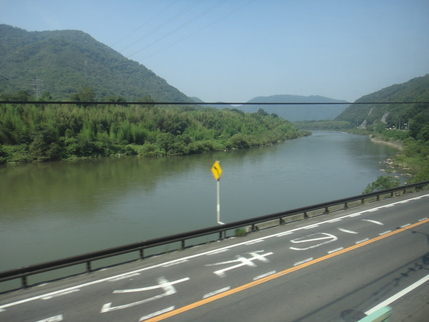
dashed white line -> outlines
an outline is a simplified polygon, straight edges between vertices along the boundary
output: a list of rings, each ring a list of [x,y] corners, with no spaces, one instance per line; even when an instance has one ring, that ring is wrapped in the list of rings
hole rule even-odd
[[[217,249],[219,250],[211,251],[204,254],[208,256],[217,254],[225,252],[229,250],[230,249]]]
[[[132,273],[134,274],[130,274],[123,276],[121,276],[117,278],[109,280],[109,282],[113,282],[121,280],[130,278],[136,276],[140,275],[140,273]]]
[[[357,241],[355,244],[360,244],[361,243],[369,240],[369,238],[365,238],[365,239]]]
[[[417,220],[420,222],[425,220],[429,218],[425,217],[424,218]]]
[[[311,257],[306,259],[305,259],[301,261],[299,261],[295,263],[294,262],[294,266],[297,266],[310,261],[313,260],[313,257]]]
[[[148,319],[162,314],[165,313],[166,313],[175,309],[175,306],[172,306],[165,309],[161,310],[160,310],[151,314],[141,317],[139,321],[140,322]]]
[[[172,263],[168,263],[164,265],[161,266],[164,267],[168,267],[180,264],[187,262],[189,261],[187,260],[183,260],[181,261],[177,261]]]
[[[41,298],[41,300],[47,300],[57,297],[73,293],[80,291],[80,289],[73,289],[71,290],[65,291],[60,293],[52,294]]]
[[[362,221],[364,221],[372,223],[379,225],[384,225],[383,223],[375,220],[367,219],[362,219]]]
[[[253,240],[248,242],[247,242],[243,245],[250,245],[260,243],[264,241],[265,240]]]
[[[338,228],[338,230],[339,230],[346,233],[353,234],[358,234],[358,232],[353,231],[342,228]]]
[[[338,248],[337,248],[333,250],[328,251],[328,254],[334,253],[343,249],[344,249],[344,247],[340,247]]]
[[[258,280],[265,277],[269,276],[276,273],[275,269],[274,271],[271,271],[264,274],[262,274],[253,278],[254,281]]]
[[[381,236],[391,232],[391,230],[386,230],[388,231],[385,231],[379,234]]]
[[[225,287],[221,289],[208,293],[203,296],[203,299],[219,294],[229,290],[230,288],[230,286],[226,287]]]
[[[292,234],[294,232],[292,231],[285,231],[287,232],[280,233],[275,236],[277,237],[281,237]]]
[[[314,224],[310,225],[307,226],[301,228],[305,229],[310,229],[319,227],[319,224]]]
[[[408,224],[405,224],[399,227],[404,228],[411,225],[411,223],[406,223]]]
[[[38,322],[55,322],[62,321],[63,319],[63,315],[61,314],[59,315],[50,317],[50,318],[45,319],[37,321]]]

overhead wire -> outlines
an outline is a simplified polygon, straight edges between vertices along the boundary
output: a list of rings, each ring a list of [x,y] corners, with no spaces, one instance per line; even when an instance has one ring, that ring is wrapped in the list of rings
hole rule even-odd
[[[140,29],[146,25],[154,19],[159,16],[165,11],[177,2],[180,0],[175,0],[165,7],[160,11],[156,14],[151,17],[138,27],[132,31],[127,34],[123,37],[114,43],[112,46],[114,46],[121,42]]]
[[[221,5],[226,2],[226,0],[222,0],[217,3],[202,12],[193,18],[189,20],[182,24],[163,36],[130,55],[127,57],[131,57],[140,52],[150,47],[177,32],[192,23],[199,19]]]
[[[176,20],[195,7],[201,3],[201,0],[196,0],[176,14],[171,17],[167,20],[163,22],[159,25],[152,29],[132,43],[126,47],[121,49],[121,51],[123,51],[134,45],[144,39],[154,34],[172,22]]]
[[[154,56],[183,41],[187,39],[204,30],[220,21],[229,16],[240,10],[251,3],[255,1],[256,0],[251,0],[249,1],[243,5],[228,13],[216,20],[199,29],[185,37],[184,37],[177,41],[150,55],[144,57],[142,60],[145,60]]]

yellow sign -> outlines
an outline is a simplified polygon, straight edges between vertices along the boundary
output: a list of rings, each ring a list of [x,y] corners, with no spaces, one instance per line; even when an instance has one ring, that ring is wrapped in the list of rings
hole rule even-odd
[[[220,166],[219,161],[215,161],[215,162],[212,167],[211,170],[213,174],[215,179],[218,180],[219,180],[220,177],[222,173],[222,168]]]

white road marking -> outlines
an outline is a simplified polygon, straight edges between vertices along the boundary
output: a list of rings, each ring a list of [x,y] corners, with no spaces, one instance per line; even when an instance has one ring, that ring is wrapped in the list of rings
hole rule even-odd
[[[328,250],[328,254],[330,254],[341,250],[345,248],[343,247],[339,247],[339,248],[329,251]]]
[[[258,260],[262,262],[268,262],[270,261],[264,257],[267,256],[274,254],[271,252],[259,255],[261,254],[258,254],[265,251],[261,250],[260,251],[250,252],[248,253],[253,256],[250,258],[246,258],[242,256],[238,255],[235,257],[238,259],[227,261],[211,264],[207,264],[204,266],[215,266],[234,263],[239,263],[237,264],[220,270],[214,271],[214,274],[218,275],[220,277],[225,277],[225,272],[233,269],[245,266],[256,267],[257,265],[252,261],[254,260]]]
[[[292,234],[294,232],[292,231],[285,231],[287,232],[283,232],[276,235],[276,237],[281,237]]]
[[[399,227],[404,228],[411,225],[411,223],[406,223],[408,224],[405,224]]]
[[[146,267],[125,273],[112,276],[96,280],[60,290],[43,294],[13,302],[8,303],[0,306],[0,312],[6,308],[22,304],[41,299],[43,297],[49,296],[53,294],[59,293],[73,289],[81,288],[103,283],[122,276],[142,272],[148,270],[154,269],[173,262],[178,261],[185,259],[190,260],[188,259],[196,258],[201,256],[210,255],[226,251],[233,248],[242,246],[246,243],[243,242],[217,249],[188,256],[181,259],[174,260]],[[350,218],[358,216],[362,214],[363,212],[356,213],[345,215],[337,218]],[[259,239],[265,239],[277,237],[280,233],[281,234],[285,232],[282,232],[258,238]],[[415,200],[420,199],[425,197],[429,197],[429,193],[421,196],[407,199],[408,200]],[[301,230],[306,228],[305,227],[299,227],[288,231],[292,232],[290,233]],[[319,226],[328,222],[327,221],[319,222]],[[428,218],[426,217],[419,220],[420,221],[426,220]],[[375,209],[379,209],[379,207]]]
[[[40,298],[42,299],[40,300],[47,300],[57,297],[69,294],[80,291],[80,289],[73,289],[75,290],[71,290],[63,292],[48,296]]]
[[[369,240],[369,238],[365,238],[365,239],[357,241],[355,244],[360,244],[361,243]]]
[[[55,322],[62,321],[63,319],[63,315],[61,314],[56,316],[55,316],[45,319],[37,321],[38,322]]]
[[[250,245],[263,242],[264,241],[266,240],[254,240],[250,241],[244,244],[246,245]]]
[[[219,294],[229,290],[231,287],[229,286],[227,287],[225,287],[221,289],[208,293],[203,296],[203,299]]]
[[[429,218],[425,217],[424,218],[417,220],[420,222],[425,220]]]
[[[307,250],[313,248],[336,241],[339,239],[335,236],[331,234],[325,233],[316,233],[307,236],[298,238],[291,240],[292,243],[307,243],[317,241],[323,241],[307,247],[300,248],[298,247],[289,247],[290,249],[295,250]],[[315,236],[319,236],[320,237],[315,237]]]
[[[311,257],[306,259],[305,259],[301,261],[294,263],[294,266],[297,266],[310,261],[313,260],[313,257]]]
[[[134,274],[130,274],[119,277],[118,278],[109,280],[109,282],[113,282],[121,280],[130,278],[135,276],[139,276],[141,274],[139,273],[132,273]]]
[[[362,219],[362,221],[364,221],[372,223],[379,225],[384,225],[384,224],[378,221],[369,219]]]
[[[371,309],[365,312],[366,315],[369,315],[375,312],[381,308],[386,306],[392,303],[398,299],[405,295],[424,283],[429,280],[429,274],[421,279],[399,292],[387,299]]]
[[[141,322],[145,320],[149,319],[162,314],[166,313],[175,309],[175,306],[172,306],[165,309],[161,310],[160,310],[151,314],[144,316],[139,319],[139,322]]]
[[[336,218],[326,221],[326,223],[333,223],[338,222],[342,220],[342,218]]]
[[[100,313],[104,313],[119,310],[125,309],[139,305],[149,302],[171,295],[175,294],[177,292],[173,285],[179,283],[189,280],[189,278],[185,278],[171,282],[164,278],[165,277],[161,277],[157,279],[158,285],[136,289],[121,290],[117,290],[112,293],[126,293],[141,292],[154,289],[161,288],[164,290],[164,293],[142,300],[126,304],[121,305],[114,307],[111,306],[112,303],[110,302],[103,305]]]
[[[353,231],[342,228],[336,228],[339,230],[346,233],[351,234],[358,234],[358,232]]]
[[[177,261],[173,263],[168,263],[164,265],[161,266],[164,267],[168,267],[180,264],[187,262],[189,261],[185,259],[186,260],[178,261]]]
[[[218,249],[218,250],[206,252],[204,255],[210,256],[213,255],[225,252],[229,250],[230,249]]]
[[[271,271],[264,274],[259,275],[253,278],[254,281],[258,280],[265,277],[269,276],[276,273],[275,269],[274,271]]]
[[[306,229],[310,229],[319,227],[319,224],[313,224],[309,225],[301,228]]]
[[[381,236],[391,232],[391,230],[388,230],[386,231],[378,234]]]

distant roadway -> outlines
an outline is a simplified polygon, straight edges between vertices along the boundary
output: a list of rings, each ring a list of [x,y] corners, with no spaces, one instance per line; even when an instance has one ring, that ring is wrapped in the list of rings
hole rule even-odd
[[[378,202],[247,235],[152,258],[16,292],[0,295],[0,321],[52,322],[59,321],[152,321],[309,321],[355,321],[385,305],[391,306],[394,314],[400,303],[425,283],[429,278],[429,192],[421,192]]]

